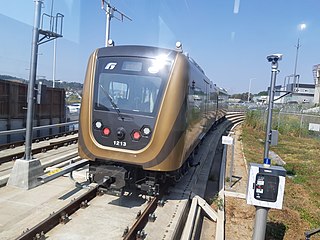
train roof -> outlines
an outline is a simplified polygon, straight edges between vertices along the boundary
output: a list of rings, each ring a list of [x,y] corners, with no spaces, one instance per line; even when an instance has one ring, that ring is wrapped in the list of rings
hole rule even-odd
[[[98,57],[111,56],[115,56],[134,57],[138,56],[140,57],[155,58],[159,56],[160,55],[166,55],[169,60],[173,60],[178,52],[182,52],[182,51],[163,48],[150,46],[136,45],[122,45],[118,46],[114,46],[99,48],[98,51]],[[197,68],[205,75],[204,71],[194,59],[189,56],[189,54],[184,54],[187,58],[191,64],[192,64]]]
[[[155,58],[161,55],[166,55],[169,60],[173,60],[176,56],[178,52],[178,51],[175,50],[156,47],[149,46],[131,45],[119,45],[121,46],[116,46],[100,48],[97,51],[97,53],[98,57],[111,56],[135,57],[138,57]]]
[[[174,60],[175,58],[178,53],[182,53],[182,51],[175,49],[176,50],[151,46],[135,45],[118,45],[120,46],[115,46],[105,47],[97,49],[97,56],[100,57],[110,57],[114,56],[131,57],[140,57],[153,58],[157,58],[158,56],[165,55],[167,56],[168,60]],[[188,53],[186,53],[182,55],[184,55],[192,65],[194,65],[201,73],[205,75],[204,71],[200,66],[194,59],[190,57]],[[218,87],[220,92],[225,94],[228,95],[227,91],[225,89],[221,88]]]

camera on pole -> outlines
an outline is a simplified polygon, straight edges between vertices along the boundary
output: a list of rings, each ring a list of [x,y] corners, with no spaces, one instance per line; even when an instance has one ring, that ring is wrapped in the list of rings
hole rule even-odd
[[[274,99],[276,76],[278,72],[278,61],[282,60],[282,54],[273,54],[266,57],[271,64],[271,80],[269,92],[269,98],[268,113],[265,138],[264,159],[263,164],[250,164],[247,194],[246,199],[248,204],[254,205],[256,208],[256,213],[253,237],[253,240],[264,240],[265,238],[268,210],[272,208],[282,209],[284,192],[286,171],[283,167],[271,166],[271,160],[269,157],[269,146],[273,145],[277,142],[278,134],[277,132],[271,130],[272,122],[272,115]]]

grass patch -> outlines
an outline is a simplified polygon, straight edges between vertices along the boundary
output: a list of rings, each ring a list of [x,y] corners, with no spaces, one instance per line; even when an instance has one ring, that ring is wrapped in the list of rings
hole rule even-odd
[[[320,226],[320,195],[319,191],[320,181],[320,164],[319,160],[320,146],[320,141],[317,139],[299,137],[299,132],[302,137],[301,131],[295,131],[296,124],[291,124],[292,119],[288,122],[287,131],[291,133],[281,132],[279,128],[279,145],[269,148],[278,154],[286,163],[285,168],[289,177],[286,178],[285,196],[284,203],[284,209],[273,211],[268,215],[275,222],[287,227],[285,231],[290,231],[297,236],[303,236],[303,232],[310,229],[315,228]],[[265,135],[263,122],[259,117],[259,113],[248,113],[246,123],[243,125],[242,138],[244,149],[244,153],[248,162],[263,163],[264,142],[260,139],[265,139]],[[299,227],[296,226],[299,221]]]

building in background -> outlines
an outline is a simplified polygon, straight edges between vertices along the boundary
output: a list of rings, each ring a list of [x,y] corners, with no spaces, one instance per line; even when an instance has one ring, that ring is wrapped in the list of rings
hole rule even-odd
[[[315,84],[309,84],[299,83],[301,84],[295,83],[291,83],[286,85],[286,91],[292,92],[292,93],[285,96],[283,100],[284,100],[283,103],[295,103],[299,104],[304,103],[312,103],[314,102],[315,88]]]
[[[314,65],[313,69],[313,73],[315,86],[314,99],[313,101],[314,103],[319,105],[320,103],[320,80],[319,82],[320,78],[320,64],[316,64],[318,65]]]

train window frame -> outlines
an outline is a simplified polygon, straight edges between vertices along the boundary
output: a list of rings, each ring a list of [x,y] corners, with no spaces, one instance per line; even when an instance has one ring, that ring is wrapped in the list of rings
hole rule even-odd
[[[156,73],[151,73],[147,70],[153,63],[155,59],[154,58],[140,57],[125,57],[123,56],[105,57],[106,56],[97,58],[96,72],[94,77],[93,96],[93,109],[100,111],[112,111],[110,112],[119,111],[122,113],[130,114],[151,116],[155,116],[159,110],[160,106],[169,77],[172,70],[173,63],[168,61],[167,67]],[[108,104],[103,106],[98,102],[102,102],[98,99],[102,97],[99,89],[101,74],[111,74],[124,76],[136,78],[141,78],[149,79],[150,82],[156,81],[160,81],[159,87],[154,91],[154,95],[155,100],[149,106],[146,104],[140,108],[136,107],[129,109],[122,105],[122,107],[117,105],[119,100],[113,96],[109,95],[109,87],[107,87],[109,97]],[[135,62],[139,61],[142,62],[142,66],[141,71],[137,71],[123,70],[123,62]],[[151,90],[140,84],[143,88],[141,90],[141,94],[144,93],[141,97],[142,98],[147,96],[147,91]],[[127,96],[126,97],[129,101],[130,94],[134,94],[130,91],[130,86],[128,86]],[[105,68],[109,63],[113,63],[115,67],[111,68]],[[112,103],[110,102],[110,96]]]

